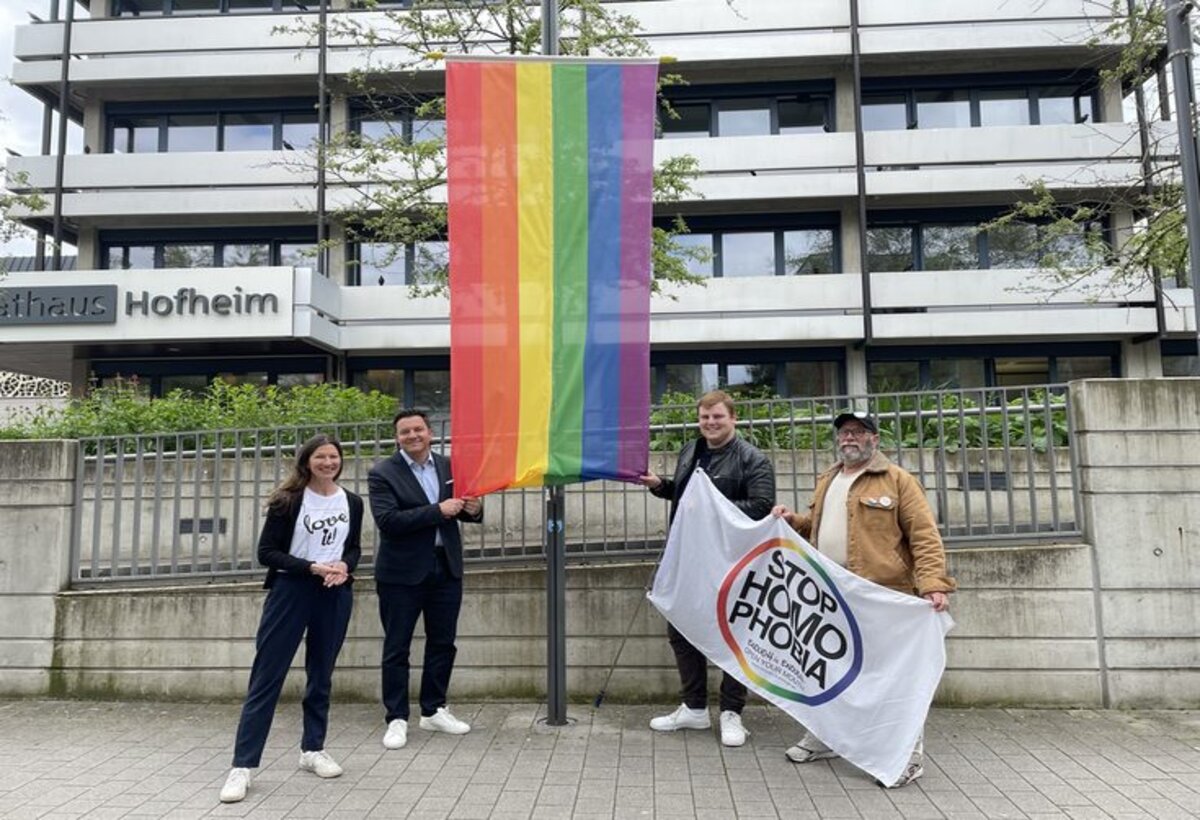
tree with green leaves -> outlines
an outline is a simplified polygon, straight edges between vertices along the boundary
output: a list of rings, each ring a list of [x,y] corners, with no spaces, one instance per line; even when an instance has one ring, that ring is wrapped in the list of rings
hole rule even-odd
[[[1131,99],[1137,127],[1138,172],[1117,185],[1106,181],[1099,197],[1085,200],[1054,184],[1065,180],[1032,179],[1028,194],[999,217],[981,226],[992,244],[1003,248],[1005,242],[1036,250],[1045,275],[1030,281],[1030,290],[1055,293],[1067,289],[1126,294],[1148,284],[1160,289],[1163,280],[1173,278],[1179,285],[1186,285],[1187,247],[1178,159],[1168,140],[1153,128],[1154,121],[1171,117],[1165,78],[1165,33],[1163,0],[1111,0],[1110,20],[1092,39],[1090,44],[1106,67],[1099,71],[1101,83],[1121,88],[1123,96]],[[1097,226],[1110,215],[1120,215],[1126,224],[1117,226],[1111,244]],[[1195,118],[1195,111],[1182,114]],[[1093,173],[1090,166],[1081,173]]]
[[[444,127],[445,99],[434,72],[445,53],[535,54],[540,51],[541,27],[538,5],[519,0],[414,0],[403,9],[376,9],[376,13],[331,15],[326,33],[329,42],[354,47],[362,57],[362,66],[339,79],[334,91],[348,98],[357,127],[336,129],[322,155],[327,180],[353,195],[341,198],[334,214],[344,226],[346,241],[374,242],[388,249],[382,263],[389,264],[408,247],[414,249],[414,288],[421,294],[444,292],[447,280],[447,257],[428,246],[446,237],[446,205],[436,197],[446,180]],[[650,47],[639,37],[637,19],[600,0],[559,0],[559,52],[564,55],[646,56]],[[704,280],[689,272],[689,262],[707,260],[708,252],[675,240],[688,229],[677,215],[667,228],[654,227],[652,257],[655,290],[665,283],[696,283]],[[654,176],[654,200],[660,206],[696,196],[691,185],[700,172],[696,158],[676,155],[659,163]],[[318,22],[304,21],[280,30],[305,34],[315,42],[320,32]],[[680,82],[678,75],[660,76],[660,87]],[[359,8],[375,8],[375,0],[357,0]],[[664,100],[660,115],[675,116]]]

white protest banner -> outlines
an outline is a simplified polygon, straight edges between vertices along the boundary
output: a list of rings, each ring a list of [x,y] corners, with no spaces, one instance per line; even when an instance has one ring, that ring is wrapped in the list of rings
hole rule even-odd
[[[676,628],[713,662],[795,718],[841,756],[886,784],[894,783],[903,772],[926,719],[928,708],[945,666],[944,636],[954,624],[947,613],[935,613],[928,601],[884,588],[854,575],[819,553],[779,518],[752,521],[719,493],[702,470],[695,472],[682,496],[649,599]]]

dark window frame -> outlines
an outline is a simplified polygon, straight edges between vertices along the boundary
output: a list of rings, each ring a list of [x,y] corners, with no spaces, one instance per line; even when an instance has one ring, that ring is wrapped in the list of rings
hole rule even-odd
[[[910,228],[910,247],[912,251],[913,266],[910,270],[914,272],[926,271],[923,227],[956,227],[969,226],[974,228],[1000,215],[1001,210],[971,208],[942,210],[932,209],[921,209],[909,211],[879,211],[868,214],[867,231],[877,228]],[[978,231],[976,235],[976,250],[979,267],[960,270],[991,270],[989,235],[987,231]],[[1113,232],[1110,218],[1106,216],[1089,223],[1085,229],[1099,232],[1105,244],[1111,248],[1113,241]],[[1031,224],[1039,229],[1048,222],[1043,220],[1029,220],[1026,224]],[[1039,246],[1037,253],[1037,263],[1040,268],[1045,252]],[[875,273],[902,271],[869,271]]]
[[[102,231],[99,238],[101,269],[121,270],[125,268],[108,268],[113,249],[135,246],[154,246],[154,269],[164,268],[165,246],[178,244],[211,245],[213,253],[213,267],[223,267],[224,247],[231,245],[255,243],[265,243],[270,245],[269,266],[282,266],[281,249],[283,245],[300,244],[316,244],[316,231],[310,228],[282,227],[277,229],[249,228],[215,228],[168,230],[122,230]]]
[[[719,136],[718,127],[718,112],[721,104],[741,101],[760,100],[767,102],[770,113],[770,135],[779,135],[779,103],[797,101],[804,99],[824,102],[824,132],[829,133],[836,131],[836,91],[831,80],[793,83],[745,83],[716,86],[694,85],[669,87],[663,92],[670,105],[708,104],[709,121],[708,134],[710,138]],[[665,115],[660,113],[656,138],[661,139]]]
[[[171,153],[168,149],[168,123],[171,116],[211,115],[215,118],[216,152],[224,152],[226,116],[237,114],[256,114],[272,117],[272,150],[289,150],[284,143],[283,132],[286,117],[297,114],[311,114],[313,126],[318,122],[315,98],[282,98],[276,99],[180,101],[149,103],[110,103],[104,109],[104,153],[118,153],[114,149],[123,119],[157,119],[158,137],[156,153]],[[132,153],[127,148],[119,153]],[[290,150],[304,150],[293,146]]]
[[[961,75],[921,78],[902,77],[892,78],[866,78],[863,83],[863,107],[867,106],[872,98],[903,96],[905,100],[906,128],[911,131],[920,129],[916,100],[918,93],[930,91],[961,91],[967,93],[971,128],[981,127],[980,110],[980,92],[995,90],[1024,90],[1027,95],[1029,126],[1041,125],[1039,102],[1043,91],[1074,86],[1077,90],[1073,97],[1077,124],[1095,121],[1099,106],[1099,80],[1095,72],[1075,73],[1067,76],[1045,72],[966,76]],[[1088,97],[1091,110],[1089,116],[1082,116],[1080,100]]]
[[[236,12],[230,12],[230,0],[218,0],[217,9],[188,14],[175,15],[175,0],[115,0],[111,16],[115,18],[129,17],[136,18],[142,15],[157,17],[168,16],[183,16],[192,17],[225,14],[236,14],[240,16],[249,14],[300,13],[317,10],[300,0],[271,0],[271,8],[267,9]]]

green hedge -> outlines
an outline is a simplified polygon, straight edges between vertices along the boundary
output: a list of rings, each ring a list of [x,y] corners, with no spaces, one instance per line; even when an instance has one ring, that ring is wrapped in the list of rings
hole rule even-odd
[[[322,384],[282,388],[276,386],[230,385],[217,380],[199,394],[177,389],[158,399],[149,399],[132,382],[96,388],[86,397],[73,399],[64,407],[43,409],[0,429],[0,438],[13,439],[48,438],[79,438],[235,429],[269,428],[390,421],[396,407],[396,398],[374,391],[367,394],[356,388],[332,384]]]
[[[73,399],[64,407],[44,409],[0,429],[0,439],[77,438],[233,430],[293,428],[289,440],[312,433],[322,425],[385,424],[378,436],[391,439],[387,426],[398,403],[393,396],[332,384],[291,387],[232,385],[217,381],[200,394],[177,390],[159,399],[149,399],[132,383],[96,388],[87,397]],[[1010,396],[1006,411],[999,410],[1000,392],[983,391],[872,396],[871,408],[880,422],[881,444],[886,448],[944,446],[947,451],[986,446],[1030,447],[1044,453],[1048,442],[1065,447],[1068,435],[1064,394],[1040,389]],[[741,433],[762,449],[832,451],[834,440],[830,419],[843,406],[809,400],[788,400],[760,392],[738,395],[739,421],[752,424],[740,427]],[[651,451],[676,451],[695,435],[696,397],[686,393],[668,393],[651,413]],[[989,400],[989,410],[979,412],[979,398]],[[211,435],[193,446],[212,446]],[[259,443],[268,444],[275,438],[267,435]]]
[[[943,446],[948,452],[985,446],[1023,448],[1028,444],[1037,452],[1046,452],[1048,440],[1056,447],[1066,446],[1068,438],[1065,394],[1038,389],[1010,394],[1005,409],[1000,409],[1001,391],[983,391],[885,395],[870,397],[870,408],[879,421],[881,445],[887,449]],[[789,400],[760,393],[738,394],[739,433],[762,449],[832,451],[834,442],[831,418],[846,408],[842,405],[811,400]],[[663,396],[663,404],[651,411],[651,451],[677,451],[685,441],[695,437],[696,397],[686,393],[672,393]],[[988,409],[980,412],[980,399],[987,397]]]

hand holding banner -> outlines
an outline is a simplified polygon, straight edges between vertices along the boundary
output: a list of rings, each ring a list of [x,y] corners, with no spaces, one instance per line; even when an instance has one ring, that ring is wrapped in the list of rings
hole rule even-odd
[[[837,753],[886,784],[899,778],[923,729],[927,711],[945,666],[944,636],[954,625],[948,613],[935,613],[927,601],[881,587],[845,570],[815,550],[779,518],[751,521],[717,491],[705,474],[697,472],[684,492],[649,599],[677,629],[712,661],[798,720]]]

